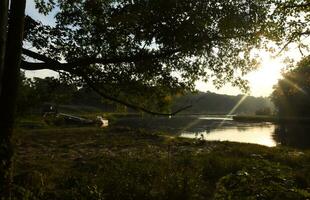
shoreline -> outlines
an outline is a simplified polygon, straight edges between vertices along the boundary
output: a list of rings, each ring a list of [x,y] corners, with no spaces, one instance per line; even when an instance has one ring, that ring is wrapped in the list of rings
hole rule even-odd
[[[264,122],[283,123],[301,123],[303,124],[310,123],[310,118],[291,117],[284,117],[268,116],[264,116],[246,115],[236,115],[238,116],[233,116],[233,120],[239,122]]]
[[[309,167],[310,151],[284,147],[267,147],[259,145],[230,142],[207,141],[154,134],[146,131],[121,127],[111,127],[104,129],[89,127],[79,128],[48,128],[36,131],[20,129],[15,130],[14,139],[16,147],[14,179],[14,188],[18,188],[14,194],[19,200],[24,195],[30,195],[34,199],[100,199],[99,197],[106,199],[168,199],[217,199],[251,199],[256,198],[258,193],[263,199],[273,199],[280,196],[290,200],[310,198],[310,171]]]

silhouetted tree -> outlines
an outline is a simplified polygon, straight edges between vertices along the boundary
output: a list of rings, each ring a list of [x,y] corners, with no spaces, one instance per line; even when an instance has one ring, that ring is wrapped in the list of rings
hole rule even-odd
[[[25,0],[10,0],[10,6],[9,21],[8,18],[8,9],[9,3],[5,0],[0,2],[0,39],[0,69],[1,73],[0,82],[0,159],[0,197],[3,199],[10,199],[11,183],[11,165],[13,152],[11,142],[11,138],[13,126],[15,106],[17,96],[19,73],[21,58],[22,44],[23,36],[24,20]]]
[[[22,68],[30,70],[49,69],[56,71],[60,71],[70,79],[80,84],[86,84],[105,98],[139,110],[155,114],[154,110],[160,110],[171,101],[171,96],[189,90],[193,90],[198,79],[206,80],[208,76],[216,77],[216,86],[229,82],[246,89],[246,81],[242,80],[241,76],[255,67],[255,63],[249,54],[251,50],[260,46],[263,40],[261,34],[265,28],[265,22],[268,18],[271,4],[267,1],[216,1],[208,2],[204,1],[172,0],[140,0],[136,1],[120,0],[104,1],[106,0],[88,1],[74,0],[76,1],[50,1],[46,3],[39,1],[38,7],[44,13],[56,6],[57,10],[55,26],[45,25],[28,17],[26,34],[25,41],[37,50],[32,52],[24,47],[23,52],[25,59],[22,64]],[[30,62],[28,58],[36,59],[40,62]]]
[[[60,79],[52,77],[47,77],[43,79],[36,77],[32,79],[26,78],[22,72],[21,74],[17,106],[18,115],[28,114],[30,110],[38,110],[45,103],[58,104],[62,104],[71,103],[74,96],[77,91],[77,87],[74,85]],[[84,98],[90,98],[88,95]]]
[[[30,70],[47,69],[58,71],[70,79],[81,84],[86,84],[105,98],[139,110],[156,114],[148,108],[159,108],[168,103],[171,95],[194,89],[194,82],[201,78],[205,80],[210,76],[217,77],[215,82],[218,87],[227,81],[246,89],[246,82],[240,77],[253,68],[255,64],[250,55],[252,49],[261,47],[266,39],[272,39],[279,43],[284,41],[288,43],[299,40],[300,36],[309,34],[307,27],[309,16],[308,12],[309,4],[307,0],[296,1],[260,0],[213,1],[169,0],[77,0],[70,1],[52,0],[36,0],[37,6],[42,13],[48,13],[53,7],[57,5],[56,26],[49,26],[35,21],[28,17],[26,25],[25,42],[37,50],[32,51],[27,48],[23,49],[24,58],[22,62],[22,68]],[[14,112],[18,86],[19,68],[23,33],[25,0],[11,0],[9,21],[6,27],[9,0],[1,0],[0,7],[0,64],[1,74],[0,85],[1,89],[0,100],[0,144],[1,148],[0,177],[0,195],[9,198],[10,167],[12,151],[10,141],[14,119]],[[300,12],[305,13],[303,21],[295,20],[290,16],[297,16]],[[31,62],[29,58],[35,59],[41,62]]]
[[[262,0],[212,1],[166,0],[109,0],[83,1],[37,0],[37,7],[41,13],[46,14],[56,6],[56,26],[46,25],[27,17],[25,41],[37,50],[33,51],[24,48],[23,53],[26,59],[22,62],[22,68],[30,70],[47,69],[59,71],[68,78],[81,84],[86,84],[105,98],[145,112],[156,113],[150,110],[158,110],[171,101],[171,96],[189,90],[193,90],[198,79],[208,80],[211,76],[216,78],[214,82],[218,87],[228,82],[243,89],[248,89],[246,82],[241,78],[244,74],[256,67],[256,62],[251,55],[251,50],[262,47],[271,39],[278,44],[283,44],[283,48],[292,42],[299,42],[302,36],[310,34],[306,24],[309,20],[309,4],[307,0],[295,1]],[[29,62],[28,58],[36,59],[41,62]]]
[[[305,117],[310,117],[310,59],[310,55],[298,63],[297,67],[283,74],[283,79],[279,80],[277,85],[274,86],[274,90],[272,94],[272,99],[278,111],[279,116],[284,117],[296,116]]]

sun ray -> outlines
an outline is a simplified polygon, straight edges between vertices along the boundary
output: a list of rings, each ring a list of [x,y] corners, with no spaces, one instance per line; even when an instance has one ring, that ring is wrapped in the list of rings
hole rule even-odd
[[[180,134],[184,132],[190,128],[196,125],[200,120],[198,117],[197,119],[196,119],[193,121],[189,123],[183,128],[179,131],[179,135]]]
[[[282,80],[284,81],[296,89],[300,92],[306,95],[307,95],[309,94],[295,83],[290,80],[285,78],[285,79]]]
[[[232,115],[238,108],[245,100],[247,97],[247,95],[244,95],[237,103],[230,111],[229,113],[224,116],[227,117],[228,117]],[[222,126],[225,122],[227,120],[222,120],[217,127],[218,128],[222,127]]]

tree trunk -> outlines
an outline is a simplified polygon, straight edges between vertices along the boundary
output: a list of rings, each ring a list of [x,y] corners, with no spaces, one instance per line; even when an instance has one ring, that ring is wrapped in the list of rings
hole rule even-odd
[[[2,85],[3,79],[2,77],[3,73],[5,56],[6,42],[7,30],[8,10],[8,0],[1,0],[0,3],[0,96],[1,98]],[[3,163],[2,160],[2,151],[5,150],[1,147],[5,144],[2,143],[2,132],[0,129],[0,138],[1,136],[0,145],[0,192],[0,197],[4,196],[4,193],[5,187],[3,187],[6,181],[3,181],[7,178],[7,174],[5,171],[4,167],[1,163]],[[0,113],[0,117],[4,114]]]
[[[4,66],[2,74],[1,84],[2,88],[0,96],[0,196],[4,199],[11,199],[11,171],[13,151],[11,141],[12,132],[13,130],[14,116],[19,80],[20,64],[21,60],[22,46],[24,22],[24,16],[26,0],[11,0],[10,5],[10,13],[8,25],[8,33],[5,52]]]
[[[4,66],[5,51],[6,41],[7,32],[8,8],[8,0],[1,0],[0,3],[0,96],[1,94],[2,78],[2,74]]]

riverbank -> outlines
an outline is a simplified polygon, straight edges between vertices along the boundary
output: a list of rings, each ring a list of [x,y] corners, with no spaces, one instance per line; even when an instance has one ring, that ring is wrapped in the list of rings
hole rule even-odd
[[[271,148],[258,145],[224,142],[214,142],[174,137],[163,134],[151,134],[142,130],[138,130],[121,127],[113,127],[106,129],[101,129],[93,127],[71,128],[19,129],[15,131],[14,142],[16,146],[14,177],[14,195],[18,200],[25,196],[29,199],[144,199],[240,199],[244,198],[279,199],[303,199],[310,198],[310,152],[281,147]]]
[[[236,115],[238,116],[233,116],[233,120],[240,122],[264,122],[283,123],[302,123],[306,124],[310,123],[310,118],[292,117],[279,117],[275,116],[253,115]]]

